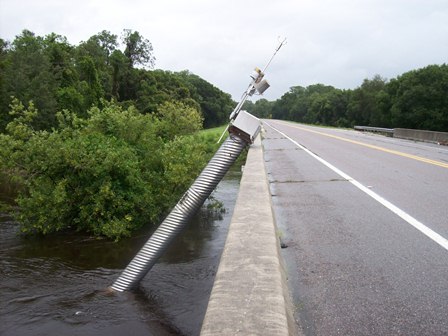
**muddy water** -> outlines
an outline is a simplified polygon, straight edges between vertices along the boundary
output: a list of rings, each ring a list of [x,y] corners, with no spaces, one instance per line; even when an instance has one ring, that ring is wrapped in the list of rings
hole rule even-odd
[[[207,210],[204,206],[167,252],[146,276],[136,291],[110,294],[105,291],[144,243],[151,233],[147,230],[138,233],[135,237],[116,243],[81,235],[66,234],[44,239],[24,238],[18,235],[18,225],[4,215],[0,217],[0,335],[108,335],[198,335],[201,327],[237,194],[240,175],[239,171],[231,171],[220,184],[213,196],[223,202],[226,210],[224,214]]]

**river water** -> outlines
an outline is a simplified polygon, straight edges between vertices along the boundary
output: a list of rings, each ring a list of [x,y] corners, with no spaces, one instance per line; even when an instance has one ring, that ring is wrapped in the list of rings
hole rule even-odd
[[[148,238],[151,232],[146,229],[131,238],[116,243],[83,235],[63,234],[43,239],[22,237],[18,233],[18,225],[5,215],[0,214],[0,336],[19,335],[84,335],[191,335],[199,334],[233,210],[239,186],[240,174],[239,170],[231,170],[213,194],[215,198],[224,203],[225,213],[207,210],[205,204],[184,231],[142,281],[138,289],[132,292],[110,293],[106,291]]]

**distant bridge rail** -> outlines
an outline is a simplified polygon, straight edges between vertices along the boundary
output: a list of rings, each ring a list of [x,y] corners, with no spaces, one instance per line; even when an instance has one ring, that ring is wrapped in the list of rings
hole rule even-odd
[[[375,127],[365,126],[354,126],[354,129],[360,131],[364,131],[378,133],[384,134],[392,137],[394,133],[394,129],[386,128]]]
[[[442,145],[448,145],[448,132],[440,132],[424,130],[420,130],[400,128],[395,128],[393,129],[376,127],[364,126],[354,126],[354,130],[362,131],[378,133],[386,135],[391,137],[411,140],[428,142],[435,143]]]

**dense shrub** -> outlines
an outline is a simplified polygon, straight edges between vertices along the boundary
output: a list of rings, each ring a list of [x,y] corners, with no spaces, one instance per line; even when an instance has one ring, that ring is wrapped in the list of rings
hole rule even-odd
[[[27,109],[16,99],[10,108],[14,118],[8,125],[6,134],[0,134],[0,164],[2,173],[22,185],[17,198],[18,210],[15,215],[25,233],[48,233],[70,229],[88,232],[117,240],[147,223],[154,222],[172,206],[201,170],[207,159],[205,146],[194,133],[200,126],[201,117],[198,111],[179,103],[163,105],[159,117],[141,114],[131,107],[125,110],[115,104],[103,102],[104,108],[93,108],[88,111],[88,117],[81,118],[67,111],[61,112],[57,116],[59,126],[51,131],[34,130],[31,126],[38,113],[31,103]],[[181,130],[182,136],[177,136],[169,126]],[[168,129],[172,132],[169,136],[159,136]],[[192,127],[191,120],[196,121]]]

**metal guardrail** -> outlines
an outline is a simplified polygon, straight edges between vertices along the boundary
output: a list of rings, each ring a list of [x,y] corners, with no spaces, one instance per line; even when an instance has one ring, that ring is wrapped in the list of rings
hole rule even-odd
[[[355,130],[364,131],[381,133],[390,134],[390,136],[392,136],[394,132],[394,129],[384,128],[377,127],[361,126],[354,126],[354,128]]]
[[[383,134],[387,136],[392,137],[410,140],[427,142],[434,143],[441,145],[448,145],[448,132],[441,132],[422,130],[395,128],[393,129],[376,127],[364,126],[354,126],[354,130],[362,131],[378,133]]]

